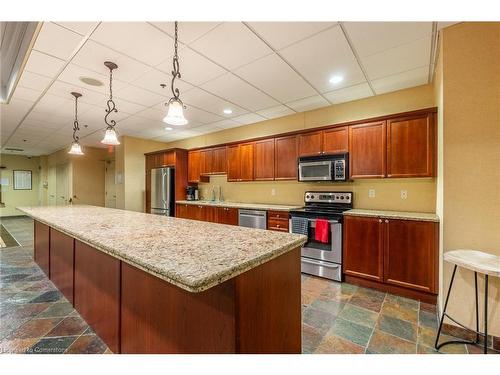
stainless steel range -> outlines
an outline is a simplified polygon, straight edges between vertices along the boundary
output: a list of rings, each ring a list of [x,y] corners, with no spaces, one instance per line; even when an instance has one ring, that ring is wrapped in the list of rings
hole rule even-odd
[[[299,233],[307,235],[308,239],[307,243],[303,246],[301,256],[301,272],[327,278],[338,281],[342,281],[342,226],[343,212],[352,208],[352,192],[314,192],[310,191],[305,193],[305,207],[290,212],[292,224],[291,231],[295,233]],[[316,220],[321,219],[328,221],[327,229],[328,237],[321,240],[316,239]]]

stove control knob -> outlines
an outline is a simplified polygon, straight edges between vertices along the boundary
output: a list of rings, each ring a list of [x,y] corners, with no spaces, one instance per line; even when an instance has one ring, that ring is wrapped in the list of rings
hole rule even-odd
[[[340,196],[340,199],[343,200],[344,198],[344,196]]]
[[[310,198],[313,199],[314,199],[314,195],[311,195]]]
[[[310,199],[310,195],[308,193],[306,196],[306,199]]]

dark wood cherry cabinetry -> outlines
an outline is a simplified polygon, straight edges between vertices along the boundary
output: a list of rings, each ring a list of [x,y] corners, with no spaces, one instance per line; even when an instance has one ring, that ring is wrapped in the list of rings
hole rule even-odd
[[[344,260],[343,269],[346,276],[346,281],[391,292],[426,301],[435,302],[437,291],[438,231],[438,223],[427,221],[406,220],[372,217],[344,216],[344,247],[343,252]]]
[[[234,208],[224,207],[217,207],[215,208],[216,214],[216,222],[221,224],[234,225],[238,225],[239,218],[238,215],[238,209]]]
[[[386,173],[386,121],[378,121],[369,123],[355,125],[349,126],[349,141],[350,153],[349,157],[350,169],[350,175],[352,179],[361,178],[378,178],[385,177]]]
[[[213,148],[212,165],[212,167],[210,171],[211,174],[225,174],[227,170],[227,166],[226,147],[225,146],[221,147]]]
[[[299,134],[298,138],[299,146],[299,156],[308,156],[321,154],[322,150],[322,131],[311,132],[307,133]]]
[[[268,211],[267,220],[267,229],[276,231],[285,232],[289,232],[289,213],[281,211]]]
[[[69,302],[73,304],[74,272],[74,239],[50,227],[50,279],[63,295],[67,298]]]
[[[200,160],[199,158],[200,167],[199,167],[201,175],[210,174],[212,170],[213,166],[213,150],[211,149],[208,149],[204,150],[200,150]]]
[[[254,178],[254,142],[249,142],[227,147],[227,181],[252,181]]]
[[[435,175],[435,154],[436,130],[434,118],[433,114],[421,114],[423,115],[409,116],[387,120],[387,177],[429,177]]]
[[[238,225],[238,209],[234,208],[221,207],[217,207],[205,205],[176,203],[176,217],[187,219],[203,221],[232,225]]]
[[[37,221],[34,221],[34,241],[35,245],[34,250],[34,259],[39,266],[45,274],[49,277],[50,275],[50,231],[48,226]]]
[[[254,142],[254,180],[274,180],[275,176],[275,170],[274,172],[275,162],[275,142],[274,138],[272,139],[268,139]]]
[[[275,151],[274,162],[275,160],[274,177],[275,180],[297,180],[297,167],[298,145],[298,140],[296,135],[288,136],[275,138]]]
[[[348,126],[337,127],[323,131],[323,143],[322,152],[326,154],[344,153],[348,152]]]
[[[377,281],[383,281],[383,231],[379,221],[382,219],[369,217],[364,217],[344,216],[344,253],[343,260],[344,274],[351,275]]]
[[[191,183],[198,183],[200,180],[200,153],[199,149],[194,151],[189,151],[188,154],[188,182]]]

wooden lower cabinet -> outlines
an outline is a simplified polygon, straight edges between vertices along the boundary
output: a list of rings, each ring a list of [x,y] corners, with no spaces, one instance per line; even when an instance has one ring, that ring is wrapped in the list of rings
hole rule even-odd
[[[191,204],[176,204],[176,217],[194,220],[206,221],[216,223],[232,225],[238,225],[238,209],[235,208],[219,207]]]
[[[48,226],[37,221],[34,221],[34,257],[35,261],[45,274],[49,277],[50,275],[50,230]]]
[[[116,353],[120,353],[120,285],[121,273],[119,260],[91,247],[75,239],[74,291],[74,307],[112,351]]]
[[[438,223],[425,221],[390,219],[374,217],[366,217],[344,216],[344,230],[343,269],[347,281],[430,302],[435,302],[437,293],[438,229]]]
[[[289,216],[288,212],[276,211],[268,211],[267,220],[267,229],[276,231],[285,232],[289,232]]]
[[[72,305],[74,301],[73,295],[74,282],[74,239],[50,227],[50,279],[59,290],[66,298]]]
[[[221,224],[234,225],[238,225],[239,217],[239,213],[238,209],[234,208],[222,207],[216,207],[216,221],[214,221]]]

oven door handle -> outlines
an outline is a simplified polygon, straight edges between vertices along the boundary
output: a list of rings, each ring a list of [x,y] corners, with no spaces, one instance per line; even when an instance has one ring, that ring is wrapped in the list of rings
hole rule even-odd
[[[331,224],[337,224],[340,222],[337,220],[328,220],[328,223]],[[317,219],[308,219],[309,224],[310,223],[314,223],[315,225],[316,220]]]
[[[323,266],[327,268],[331,268],[336,269],[340,267],[340,265],[338,264],[332,264],[325,262],[316,261],[307,259],[307,258],[302,257],[301,260],[302,262],[314,265],[319,265]]]

